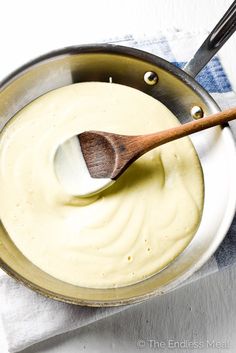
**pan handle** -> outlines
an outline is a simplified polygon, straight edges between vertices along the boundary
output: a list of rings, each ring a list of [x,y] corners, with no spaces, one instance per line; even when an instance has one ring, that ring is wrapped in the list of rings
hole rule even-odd
[[[230,37],[236,29],[236,0],[235,0],[219,22],[218,23],[206,39],[190,61],[184,66],[183,70],[189,74],[190,76],[195,77],[205,66],[210,60],[218,51]]]

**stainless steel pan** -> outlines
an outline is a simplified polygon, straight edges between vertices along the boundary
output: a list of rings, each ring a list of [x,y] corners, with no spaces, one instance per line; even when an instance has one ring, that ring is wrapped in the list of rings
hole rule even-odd
[[[218,111],[219,107],[213,99],[194,79],[197,74],[233,33],[236,28],[236,2],[234,2],[222,19],[183,70],[158,57],[142,51],[125,47],[107,44],[72,47],[52,52],[40,57],[17,70],[0,83],[0,129],[22,108],[39,96],[53,89],[77,82],[90,81],[108,81],[111,76],[114,82],[136,88],[150,95],[164,103],[183,123],[203,113],[207,115]],[[154,295],[165,293],[181,283],[207,261],[222,241],[229,227],[235,213],[236,197],[236,152],[234,142],[229,127],[225,126],[212,129],[193,136],[192,140],[200,158],[204,174],[205,192],[205,200],[202,220],[198,231],[192,241],[182,254],[161,272],[137,284],[117,289],[91,289],[74,286],[51,277],[32,264],[16,247],[2,225],[0,225],[0,266],[9,274],[34,290],[54,299],[76,304],[94,306],[112,306],[137,302]]]

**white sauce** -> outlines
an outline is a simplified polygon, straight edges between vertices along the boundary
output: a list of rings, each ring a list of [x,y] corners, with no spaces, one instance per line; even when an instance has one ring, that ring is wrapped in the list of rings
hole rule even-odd
[[[73,196],[63,188],[55,173],[54,162],[55,153],[59,145],[72,136],[86,130],[100,130],[123,134],[145,134],[179,125],[179,123],[172,113],[158,101],[139,91],[122,85],[90,82],[71,85],[51,92],[37,99],[17,114],[2,132],[0,142],[0,217],[7,231],[16,245],[28,259],[40,268],[56,278],[77,285],[98,288],[105,288],[128,285],[137,282],[158,272],[177,256],[189,243],[199,225],[203,204],[203,182],[200,164],[190,140],[186,138],[164,145],[148,153],[135,162],[111,187],[99,194],[90,198],[80,198]]]

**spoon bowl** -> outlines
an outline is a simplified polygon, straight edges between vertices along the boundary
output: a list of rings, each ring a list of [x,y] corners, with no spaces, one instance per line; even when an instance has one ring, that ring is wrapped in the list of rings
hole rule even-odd
[[[66,192],[74,196],[89,197],[93,196],[95,194],[100,192],[113,184],[114,180],[107,178],[95,178],[91,177],[85,162],[81,149],[79,140],[77,136],[74,136],[66,141],[61,145],[58,148],[55,155],[54,162],[55,172],[59,181],[63,187]]]

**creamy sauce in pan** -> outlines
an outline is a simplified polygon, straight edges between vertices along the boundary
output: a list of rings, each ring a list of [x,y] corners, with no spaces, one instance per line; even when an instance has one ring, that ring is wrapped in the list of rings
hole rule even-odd
[[[116,84],[89,82],[76,84],[55,90],[39,98],[20,111],[4,129],[0,139],[0,215],[2,222],[15,244],[29,260],[52,276],[67,282],[85,287],[104,288],[128,285],[142,280],[161,270],[185,248],[192,238],[200,222],[203,204],[203,182],[200,164],[190,140],[186,138],[164,145],[148,153],[135,162],[110,188],[90,198],[80,198],[72,195],[63,188],[55,173],[54,164],[55,153],[59,145],[72,136],[86,130],[100,130],[123,134],[145,134],[179,125],[179,123],[173,114],[161,103],[140,91],[124,86]]]

